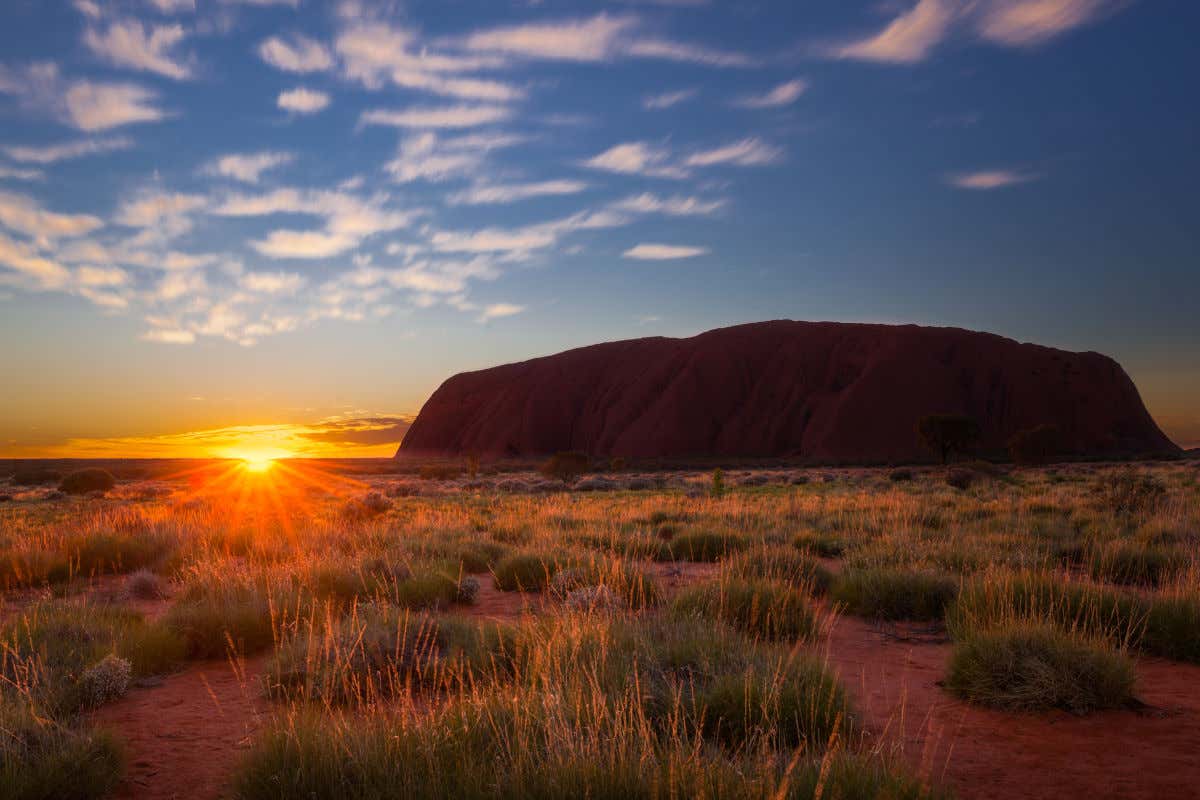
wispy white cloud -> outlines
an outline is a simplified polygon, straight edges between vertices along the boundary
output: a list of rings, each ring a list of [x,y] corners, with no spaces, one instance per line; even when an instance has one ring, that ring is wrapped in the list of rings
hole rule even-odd
[[[11,167],[4,165],[0,165],[0,179],[10,180],[31,181],[35,181],[42,180],[45,176],[40,169]]]
[[[715,214],[727,205],[727,201],[723,199],[705,199],[692,196],[675,195],[667,197],[661,197],[651,193],[644,193],[627,197],[613,204],[612,208],[618,211],[643,214],[661,213],[671,216],[705,216]]]
[[[976,29],[985,40],[1009,46],[1027,46],[1040,44],[1118,10],[1127,4],[1127,0],[994,0],[983,8]]]
[[[195,0],[147,0],[147,2],[162,14],[172,14],[195,11]]]
[[[273,230],[263,239],[252,241],[251,246],[261,254],[270,258],[318,259],[334,256],[356,248],[363,240],[376,234],[409,226],[414,212],[390,209],[386,194],[364,199],[348,193],[284,188],[264,195],[235,195],[228,197],[211,209],[216,216],[239,217],[256,217],[287,213],[322,217],[326,222],[320,230]]]
[[[207,173],[249,183],[257,183],[263,172],[291,163],[295,157],[292,153],[276,151],[265,151],[257,153],[229,154],[220,156],[205,169]]]
[[[645,96],[642,101],[643,108],[650,110],[661,110],[670,108],[692,99],[697,96],[699,90],[694,88],[680,90]]]
[[[637,27],[637,20],[631,16],[614,16],[602,13],[587,19],[564,20],[555,22],[537,22],[496,28],[471,34],[465,38],[465,47],[470,50],[532,58],[571,61],[599,61],[607,59],[615,53],[623,35]]]
[[[675,178],[685,178],[688,172],[671,162],[671,153],[667,148],[642,141],[634,141],[616,145],[584,161],[585,166],[595,169],[627,174],[640,174],[654,177]]]
[[[1035,181],[1041,177],[1037,173],[1004,169],[957,173],[947,176],[946,181],[952,186],[962,189],[981,191],[993,190]]]
[[[178,80],[190,77],[191,69],[186,60],[173,52],[186,36],[183,27],[178,24],[152,26],[148,30],[138,19],[115,20],[104,30],[89,28],[84,35],[84,42],[92,51],[110,63],[116,66],[151,72]]]
[[[408,128],[445,129],[475,127],[505,120],[512,116],[513,112],[509,107],[496,105],[456,105],[439,107],[412,107],[402,110],[392,110],[378,109],[365,111],[360,117],[360,124],[388,126]]]
[[[516,315],[522,313],[526,310],[526,306],[509,303],[496,303],[485,306],[477,319],[478,322],[483,323],[496,319]]]
[[[661,38],[642,38],[629,43],[625,52],[632,56],[697,64],[715,67],[753,67],[759,64],[758,60],[743,53],[713,48],[702,45]]]
[[[806,92],[809,86],[806,80],[798,78],[778,85],[764,93],[744,95],[735,103],[741,107],[758,109],[779,107],[792,104]]]
[[[0,226],[29,237],[40,243],[47,243],[59,239],[85,235],[101,227],[104,222],[95,216],[84,214],[63,214],[49,211],[43,208],[31,196],[9,192],[0,192]]]
[[[163,192],[147,190],[121,204],[114,219],[120,225],[138,228],[152,228],[179,232],[190,228],[189,215],[205,207],[208,200],[203,196],[194,194]]]
[[[136,123],[161,121],[167,114],[155,105],[156,93],[134,84],[99,83],[81,79],[69,87],[64,98],[68,118],[75,127],[85,131],[99,131]]]
[[[624,258],[638,260],[671,260],[691,258],[701,256],[710,252],[708,248],[695,246],[674,245],[655,243],[641,243],[627,250],[622,254]]]
[[[943,42],[957,31],[999,45],[1020,47],[1038,45],[1115,12],[1128,4],[1128,0],[919,0],[888,23],[883,29],[866,37],[834,46],[828,52],[835,57],[887,63],[910,64],[924,61]]]
[[[302,114],[311,114],[319,112],[328,107],[331,101],[330,96],[326,93],[301,87],[281,92],[277,99],[277,105],[280,109]]]
[[[327,47],[314,39],[298,34],[286,38],[279,36],[272,36],[260,43],[257,52],[264,61],[280,70],[296,73],[308,73],[329,70],[334,66],[333,56]]]
[[[756,137],[750,137],[717,148],[696,152],[688,156],[684,161],[685,165],[691,167],[702,167],[719,165],[758,166],[775,163],[782,159],[783,153],[781,149]]]
[[[106,139],[87,139],[51,145],[7,145],[2,148],[7,156],[16,161],[41,164],[49,164],[96,154],[101,154],[126,149],[133,146],[133,140],[123,137],[115,137]]]
[[[584,181],[559,179],[521,183],[495,184],[477,184],[469,188],[450,195],[447,199],[451,204],[474,205],[508,203],[538,197],[572,195],[583,191],[589,186]]]
[[[281,294],[293,294],[306,285],[306,277],[296,273],[276,272],[247,272],[239,277],[239,286],[247,291],[272,295]]]

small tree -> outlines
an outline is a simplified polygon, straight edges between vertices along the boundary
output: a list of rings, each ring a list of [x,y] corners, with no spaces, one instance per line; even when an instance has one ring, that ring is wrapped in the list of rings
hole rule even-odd
[[[473,453],[466,454],[466,470],[469,478],[473,480],[478,477],[480,466],[480,459],[478,455]]]
[[[971,416],[956,414],[936,414],[923,417],[918,421],[917,432],[922,442],[931,449],[938,452],[942,463],[946,463],[951,454],[966,454],[979,439],[981,432],[980,424]]]
[[[567,484],[573,483],[577,478],[589,469],[589,460],[587,455],[579,452],[560,452],[551,457],[541,466],[540,471],[547,478],[560,480]]]
[[[115,478],[106,470],[99,468],[87,468],[68,474],[61,482],[59,490],[67,494],[84,494],[92,492],[104,492],[113,488],[116,483]]]
[[[712,474],[710,492],[713,497],[719,497],[723,495],[726,490],[723,470],[720,468],[715,468]]]
[[[1020,431],[1012,436],[1007,443],[1011,457],[1016,464],[1033,465],[1044,464],[1054,459],[1061,449],[1061,438],[1059,429],[1053,425],[1043,424],[1032,428]]]

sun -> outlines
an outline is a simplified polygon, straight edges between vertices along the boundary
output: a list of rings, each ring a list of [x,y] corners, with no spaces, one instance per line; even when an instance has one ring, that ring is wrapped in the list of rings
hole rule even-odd
[[[274,459],[270,457],[254,456],[243,457],[243,467],[246,471],[257,473],[264,473],[271,469],[274,465]]]

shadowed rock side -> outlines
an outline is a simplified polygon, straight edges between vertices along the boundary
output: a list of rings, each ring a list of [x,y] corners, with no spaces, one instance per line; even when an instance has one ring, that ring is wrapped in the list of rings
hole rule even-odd
[[[892,462],[929,458],[916,439],[915,422],[932,413],[966,413],[982,423],[981,451],[1001,451],[1012,433],[1043,424],[1057,425],[1066,451],[1087,456],[1179,452],[1149,416],[1132,381],[1116,361],[1096,353],[1072,353],[962,329],[887,325],[768,321],[714,330],[686,339],[655,337],[599,344],[541,358],[452,376],[429,398],[402,442],[397,457],[466,454],[513,457],[575,450],[598,456],[641,458],[728,456],[804,458],[824,462]]]

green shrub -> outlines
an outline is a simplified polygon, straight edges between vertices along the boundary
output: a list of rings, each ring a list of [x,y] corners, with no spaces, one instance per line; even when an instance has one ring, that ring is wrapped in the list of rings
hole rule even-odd
[[[689,529],[671,538],[661,549],[656,560],[676,561],[713,562],[719,560],[727,555],[741,551],[749,544],[745,537],[734,533],[722,531]]]
[[[493,575],[495,586],[502,591],[541,591],[547,587],[560,566],[557,560],[545,555],[536,553],[517,553],[504,558],[496,565]]]
[[[737,555],[729,560],[727,568],[730,573],[747,578],[764,578],[778,580],[796,587],[803,587],[815,594],[826,594],[835,579],[831,571],[807,554],[785,547],[759,548]]]
[[[846,552],[849,546],[845,540],[832,534],[819,531],[807,531],[796,534],[792,541],[793,546],[798,549],[824,558],[841,558]]]
[[[561,452],[554,455],[541,465],[539,470],[547,479],[560,480],[568,484],[573,482],[583,474],[588,471],[590,463],[587,454],[576,452]]]
[[[92,730],[77,730],[41,716],[35,716],[26,709],[10,702],[0,701],[0,796],[6,800],[97,800],[107,796],[115,788],[123,769],[123,753],[117,741],[108,733]]]
[[[776,743],[790,749],[806,743],[811,749],[821,749],[835,732],[848,733],[851,727],[851,715],[845,691],[836,678],[813,658],[794,658],[783,664],[756,667],[743,674],[721,674],[697,691],[698,715],[702,720],[705,733],[731,746],[744,747],[762,733],[772,736]]]
[[[846,607],[849,612],[861,616],[892,620],[937,620],[942,618],[958,592],[958,582],[950,577],[922,572],[908,571],[886,568],[848,569],[836,578],[831,591],[831,597]]]
[[[272,604],[265,592],[256,587],[246,586],[203,586],[192,588],[170,608],[163,622],[185,640],[189,657],[199,659],[225,657],[231,649],[237,653],[250,654],[267,649],[273,644],[275,635],[272,614]]]
[[[1118,542],[1094,551],[1089,562],[1089,571],[1093,578],[1118,584],[1158,586],[1169,581],[1187,565],[1187,558],[1181,551],[1166,547],[1141,545],[1127,542]]]
[[[949,690],[969,701],[1006,710],[1029,711],[1058,708],[1077,713],[1122,706],[1131,699],[1136,676],[1133,660],[1101,643],[1082,639],[1049,626],[1017,625],[973,632],[955,644],[945,684]]]
[[[675,598],[672,609],[676,617],[683,617],[695,615],[724,622],[751,634],[768,640],[785,639],[812,639],[819,631],[819,620],[803,593],[789,586],[772,581],[730,578],[715,582],[695,585],[684,590]]]
[[[88,468],[73,472],[64,477],[59,486],[59,490],[67,494],[85,494],[93,492],[105,492],[112,489],[116,484],[115,478],[106,470],[99,468]]]

